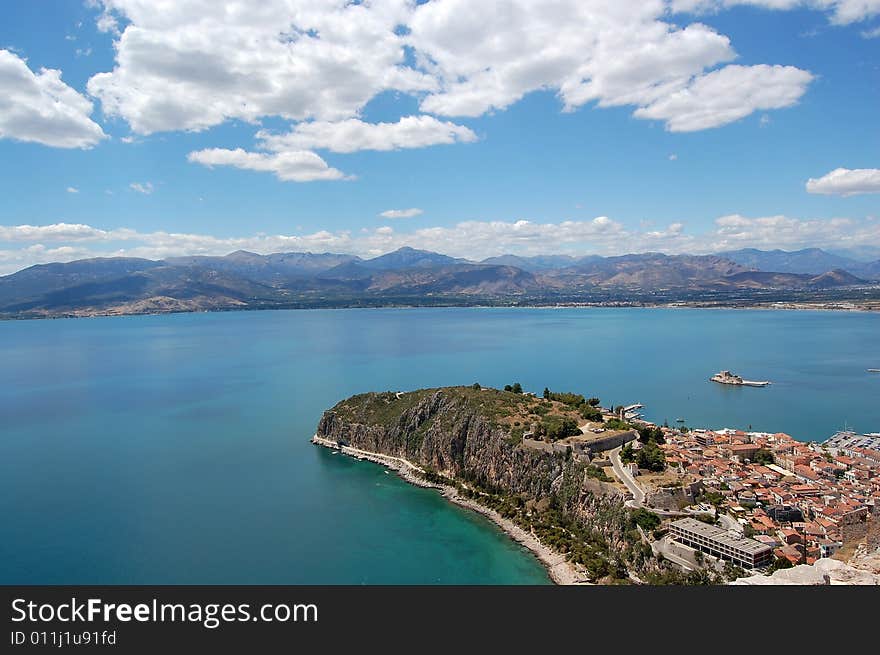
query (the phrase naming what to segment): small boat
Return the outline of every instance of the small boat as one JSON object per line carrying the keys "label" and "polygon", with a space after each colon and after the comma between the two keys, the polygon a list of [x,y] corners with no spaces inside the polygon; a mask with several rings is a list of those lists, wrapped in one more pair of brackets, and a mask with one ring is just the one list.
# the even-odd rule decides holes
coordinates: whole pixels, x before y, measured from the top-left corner
{"label": "small boat", "polygon": [[872,373],[880,373],[880,368],[869,368],[868,367],[867,372]]}
{"label": "small boat", "polygon": [[676,418],[675,421],[680,423],[684,423],[685,421],[685,419],[683,418]]}

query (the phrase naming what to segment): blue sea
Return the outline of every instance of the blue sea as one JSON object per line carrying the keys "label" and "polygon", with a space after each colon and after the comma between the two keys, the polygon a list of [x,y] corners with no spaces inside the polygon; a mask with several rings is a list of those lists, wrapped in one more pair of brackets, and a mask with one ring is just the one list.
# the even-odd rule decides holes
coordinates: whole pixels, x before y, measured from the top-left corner
{"label": "blue sea", "polygon": [[[880,314],[794,311],[666,309],[510,309],[456,308],[276,311],[0,322],[0,583],[204,584],[544,584],[549,579],[537,561],[483,518],[447,503],[436,492],[407,485],[379,466],[346,458],[308,443],[323,410],[350,394],[371,390],[401,390],[476,382],[493,387],[519,381],[527,391],[568,390],[601,397],[604,404],[644,403],[646,418],[660,422],[684,418],[687,426],[736,427],[786,432],[801,440],[822,440],[846,425],[861,431],[880,431],[880,376],[865,371],[880,366]],[[707,381],[719,368],[774,382],[764,389],[724,387]]]}

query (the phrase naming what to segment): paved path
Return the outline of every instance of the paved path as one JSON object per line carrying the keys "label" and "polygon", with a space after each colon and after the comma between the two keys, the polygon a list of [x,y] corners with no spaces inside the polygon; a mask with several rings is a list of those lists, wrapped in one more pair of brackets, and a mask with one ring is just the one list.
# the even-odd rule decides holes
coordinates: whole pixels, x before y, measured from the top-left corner
{"label": "paved path", "polygon": [[627,501],[627,506],[634,507],[641,507],[645,499],[645,493],[636,482],[634,478],[621,462],[619,456],[621,447],[617,447],[609,452],[609,458],[612,464],[612,468],[614,472],[632,494],[633,498],[632,501]]}

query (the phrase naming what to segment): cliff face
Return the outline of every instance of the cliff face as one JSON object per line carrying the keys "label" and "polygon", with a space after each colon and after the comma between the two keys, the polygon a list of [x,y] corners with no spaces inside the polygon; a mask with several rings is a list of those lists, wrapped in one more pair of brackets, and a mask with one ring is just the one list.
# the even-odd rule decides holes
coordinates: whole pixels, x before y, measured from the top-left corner
{"label": "cliff face", "polygon": [[337,441],[341,440],[357,448],[402,458],[451,478],[475,483],[486,488],[540,497],[549,494],[552,482],[562,474],[563,458],[521,448],[514,445],[505,431],[481,413],[476,399],[466,391],[432,390],[428,392],[414,392],[398,399],[395,394],[366,394],[348,399],[325,413],[318,426],[318,436]]}
{"label": "cliff face", "polygon": [[504,423],[505,410],[513,402],[519,407],[537,400],[517,398],[506,392],[458,387],[405,393],[370,393],[351,397],[325,412],[318,426],[317,436],[361,449],[402,458],[463,484],[487,497],[503,498],[501,511],[524,527],[530,529],[589,570],[597,578],[658,571],[660,567],[642,541],[621,496],[613,488],[586,476],[587,464],[569,456],[523,448],[511,435],[510,426]]}

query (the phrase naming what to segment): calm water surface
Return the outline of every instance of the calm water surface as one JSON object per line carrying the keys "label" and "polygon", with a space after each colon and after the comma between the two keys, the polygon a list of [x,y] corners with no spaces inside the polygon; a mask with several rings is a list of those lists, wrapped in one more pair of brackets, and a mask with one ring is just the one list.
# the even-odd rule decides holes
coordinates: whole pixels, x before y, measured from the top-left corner
{"label": "calm water surface", "polygon": [[[661,422],[684,418],[689,426],[738,427],[787,432],[802,440],[824,439],[846,423],[862,431],[880,431],[880,376],[865,373],[867,367],[880,367],[880,315],[855,313],[664,309],[393,309],[221,313],[0,323],[0,583],[392,583],[547,583],[539,563],[484,519],[447,503],[434,492],[409,486],[377,466],[336,455],[307,443],[323,410],[354,392],[474,383],[499,386],[516,381],[539,393],[545,386],[600,396],[605,404],[645,403],[647,418]],[[739,389],[712,384],[706,379],[721,367],[774,384],[766,389]]]}

